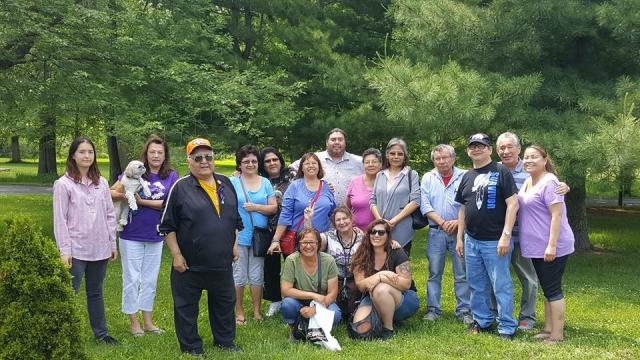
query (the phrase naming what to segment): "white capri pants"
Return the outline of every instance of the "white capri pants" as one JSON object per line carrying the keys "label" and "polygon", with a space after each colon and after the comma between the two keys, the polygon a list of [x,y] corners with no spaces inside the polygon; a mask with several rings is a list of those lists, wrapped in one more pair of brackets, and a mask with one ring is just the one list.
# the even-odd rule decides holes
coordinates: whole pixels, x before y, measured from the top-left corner
{"label": "white capri pants", "polygon": [[123,284],[122,299],[122,311],[126,314],[134,314],[141,310],[149,312],[153,310],[153,305],[156,293],[158,275],[161,261],[163,242],[148,242],[127,240],[120,238],[120,254],[122,266],[122,280]]}
{"label": "white capri pants", "polygon": [[264,280],[264,257],[254,257],[251,246],[238,245],[239,259],[233,263],[233,272],[234,282],[236,287],[243,287],[248,284],[252,286],[263,286]]}

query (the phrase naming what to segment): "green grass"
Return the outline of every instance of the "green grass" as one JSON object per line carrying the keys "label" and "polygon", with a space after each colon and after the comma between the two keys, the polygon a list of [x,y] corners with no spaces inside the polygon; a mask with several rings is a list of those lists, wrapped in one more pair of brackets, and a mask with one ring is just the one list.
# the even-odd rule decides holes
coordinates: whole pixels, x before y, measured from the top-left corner
{"label": "green grass", "polygon": [[[564,279],[567,307],[565,343],[552,347],[541,344],[531,339],[530,333],[517,336],[514,342],[500,342],[495,335],[482,334],[475,336],[466,334],[463,326],[453,316],[454,304],[452,274],[448,264],[443,283],[443,319],[435,323],[423,323],[427,263],[424,255],[425,233],[421,230],[416,236],[412,254],[414,277],[418,286],[421,303],[421,312],[397,328],[397,336],[389,342],[356,342],[349,340],[342,326],[333,332],[343,347],[343,352],[332,354],[307,344],[292,344],[287,341],[287,329],[278,318],[270,318],[260,323],[249,320],[246,326],[237,328],[237,343],[246,351],[240,355],[227,354],[213,348],[206,308],[206,294],[201,303],[201,313],[198,324],[209,358],[326,359],[351,359],[370,358],[391,359],[414,359],[418,358],[441,359],[457,358],[474,359],[479,358],[502,359],[526,358],[635,359],[640,358],[640,329],[638,325],[640,282],[637,265],[640,261],[640,246],[636,239],[640,229],[640,214],[636,213],[622,215],[604,212],[589,212],[591,240],[602,250],[571,256]],[[184,359],[189,358],[180,354],[174,332],[172,303],[169,284],[170,256],[165,250],[159,281],[154,315],[157,325],[167,330],[167,334],[134,338],[128,334],[128,319],[120,312],[121,282],[121,267],[118,261],[110,264],[105,285],[106,310],[110,332],[123,344],[115,347],[95,345],[86,318],[84,293],[79,293],[77,301],[87,353],[93,359]],[[51,235],[51,201],[48,195],[16,196],[0,195],[0,214],[27,214],[36,223],[41,225],[47,235]],[[537,315],[542,316],[542,294],[539,293]],[[245,310],[249,313],[250,299],[245,295]],[[516,287],[516,300],[520,296],[518,284]]]}
{"label": "green grass", "polygon": [[[51,185],[58,178],[54,176],[37,176],[38,167],[37,160],[27,159],[22,163],[9,163],[7,158],[0,158],[0,168],[9,170],[7,171],[0,171],[0,184],[42,185]],[[216,171],[223,174],[232,174],[235,170],[235,159],[221,159],[216,161]],[[108,159],[98,159],[98,165],[102,176],[108,179],[110,174]],[[188,172],[188,167],[185,161],[176,164],[174,163],[174,167],[181,176]],[[57,159],[57,166],[58,176],[64,173],[66,161],[65,159]]]}

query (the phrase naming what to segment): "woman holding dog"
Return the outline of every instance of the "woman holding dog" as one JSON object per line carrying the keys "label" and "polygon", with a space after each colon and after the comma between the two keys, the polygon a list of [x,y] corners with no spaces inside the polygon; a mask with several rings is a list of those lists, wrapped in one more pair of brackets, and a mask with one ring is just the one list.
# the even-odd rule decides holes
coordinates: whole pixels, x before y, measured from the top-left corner
{"label": "woman holding dog", "polygon": [[356,252],[352,261],[352,269],[357,287],[364,294],[368,294],[361,301],[353,317],[353,324],[367,317],[372,312],[371,307],[374,306],[382,323],[382,333],[376,336],[386,340],[393,337],[393,328],[394,322],[405,320],[418,311],[419,304],[415,286],[412,277],[409,259],[403,249],[392,249],[391,240],[391,227],[388,222],[383,219],[377,219],[370,224],[362,244]]}
{"label": "woman holding dog", "polygon": [[[157,226],[160,220],[163,201],[171,188],[178,178],[177,172],[171,169],[168,145],[163,139],[155,135],[151,135],[145,143],[139,160],[144,163],[146,170],[141,180],[147,182],[152,196],[143,198],[136,194],[136,201],[139,207],[137,211],[130,212],[130,220],[120,234],[120,249],[121,255],[123,288],[122,293],[122,311],[129,316],[131,334],[135,337],[142,336],[146,333],[157,334],[164,332],[153,323],[152,313],[163,246],[163,238],[158,235]],[[120,180],[111,187],[111,196],[114,201],[126,201]],[[141,326],[137,316],[138,311],[142,313],[143,322]]]}
{"label": "woman holding dog", "polygon": [[236,292],[236,303],[235,307],[236,319],[236,325],[244,325],[246,321],[243,303],[245,286],[249,284],[253,308],[253,318],[258,321],[262,320],[261,303],[264,278],[264,257],[255,256],[252,250],[253,242],[253,227],[268,229],[268,216],[277,213],[277,204],[272,185],[268,180],[258,174],[259,150],[253,145],[244,145],[236,153],[236,169],[240,174],[230,178],[238,198],[237,208],[245,228],[237,234],[238,252],[239,258],[233,265],[233,274]]}
{"label": "woman holding dog", "polygon": [[115,229],[116,225],[113,204],[111,200],[107,181],[102,177],[96,163],[95,145],[87,137],[79,137],[72,142],[68,154],[65,174],[53,184],[53,213],[55,238],[64,265],[70,268],[72,276],[72,285],[75,292],[79,291],[83,276],[85,277],[85,282],[89,322],[97,341],[109,345],[117,345],[117,341],[109,335],[106,323],[103,293],[103,283],[106,273],[108,262],[116,260],[118,256]]}

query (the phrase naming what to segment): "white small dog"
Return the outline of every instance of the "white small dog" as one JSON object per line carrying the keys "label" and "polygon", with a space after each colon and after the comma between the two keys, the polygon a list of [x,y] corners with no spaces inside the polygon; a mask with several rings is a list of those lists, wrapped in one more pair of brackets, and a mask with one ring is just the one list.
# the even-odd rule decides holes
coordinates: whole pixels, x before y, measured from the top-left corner
{"label": "white small dog", "polygon": [[124,188],[124,194],[127,201],[118,201],[115,205],[116,209],[117,231],[122,231],[124,227],[128,222],[129,209],[136,211],[138,208],[135,197],[135,194],[142,188],[144,195],[148,197],[151,196],[151,192],[149,188],[148,183],[141,178],[146,171],[144,164],[140,161],[134,160],[128,164],[120,181]]}

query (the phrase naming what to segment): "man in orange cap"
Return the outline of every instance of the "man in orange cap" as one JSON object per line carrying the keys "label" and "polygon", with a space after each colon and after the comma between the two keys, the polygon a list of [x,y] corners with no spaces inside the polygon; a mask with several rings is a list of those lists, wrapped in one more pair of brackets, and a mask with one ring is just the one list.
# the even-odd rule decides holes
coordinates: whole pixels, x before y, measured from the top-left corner
{"label": "man in orange cap", "polygon": [[237,352],[242,350],[234,344],[236,331],[234,308],[236,299],[232,267],[232,263],[237,257],[236,232],[244,227],[237,209],[237,196],[231,183],[227,177],[215,173],[214,155],[209,140],[198,138],[189,142],[186,146],[187,157],[190,173],[176,182],[166,199],[158,231],[164,235],[166,243],[173,257],[171,276],[171,285],[174,304],[174,317],[176,332],[181,351],[196,356],[202,356],[204,352],[202,339],[197,332],[197,319],[199,311],[199,301],[203,290],[207,290],[209,317],[215,345],[227,351]]}

